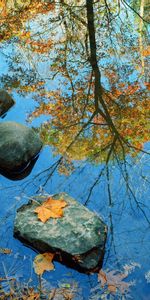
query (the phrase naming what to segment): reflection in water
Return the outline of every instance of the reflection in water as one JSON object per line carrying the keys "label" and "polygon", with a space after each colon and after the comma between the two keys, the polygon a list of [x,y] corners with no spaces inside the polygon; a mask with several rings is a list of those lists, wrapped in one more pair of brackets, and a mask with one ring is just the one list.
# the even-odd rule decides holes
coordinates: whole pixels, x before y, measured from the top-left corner
{"label": "reflection in water", "polygon": [[11,180],[21,180],[28,176],[31,172],[39,156],[39,155],[39,154],[35,156],[37,157],[35,157],[30,161],[23,167],[22,168],[22,169],[14,171],[15,172],[9,172],[9,173],[6,171],[2,169],[0,169],[0,174],[1,174],[7,178]]}
{"label": "reflection in water", "polygon": [[[149,249],[149,234],[150,214],[148,198],[148,186],[149,182],[148,171],[149,158],[148,154],[149,140],[149,94],[148,61],[149,50],[147,38],[148,24],[146,9],[147,1],[121,1],[94,1],[61,1],[51,3],[39,1],[31,1],[29,6],[12,14],[7,10],[3,15],[1,31],[1,54],[7,65],[7,71],[1,71],[1,84],[4,88],[24,97],[23,104],[29,96],[35,100],[35,107],[31,107],[24,113],[28,114],[28,121],[36,124],[43,140],[52,149],[46,148],[42,155],[35,173],[20,184],[20,193],[31,195],[44,189],[50,193],[66,191],[98,213],[102,213],[109,228],[109,236],[105,258],[104,268],[115,269],[121,269],[132,262],[142,266],[132,278],[137,280],[135,287],[132,291],[133,299],[146,299],[149,295],[149,290],[146,284],[145,273],[149,272],[146,261]],[[89,290],[97,284],[91,276],[90,283],[85,283]],[[112,295],[113,299],[121,299],[121,295]],[[12,189],[17,196],[19,186]],[[96,300],[100,293],[99,289],[95,293]],[[142,20],[138,15],[142,10]],[[16,103],[16,109],[14,119],[18,112]],[[104,294],[106,300],[110,296]],[[10,244],[13,248],[14,241]],[[4,187],[8,184],[6,180]],[[23,246],[22,251],[26,251]],[[145,291],[141,291],[141,286]]]}

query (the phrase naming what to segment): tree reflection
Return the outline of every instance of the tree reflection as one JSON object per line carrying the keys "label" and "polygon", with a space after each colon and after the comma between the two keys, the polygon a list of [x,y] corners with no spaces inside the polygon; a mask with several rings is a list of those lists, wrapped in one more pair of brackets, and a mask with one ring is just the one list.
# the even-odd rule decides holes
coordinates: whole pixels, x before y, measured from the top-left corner
{"label": "tree reflection", "polygon": [[[22,18],[22,22],[18,24],[14,19],[8,21],[10,27],[13,22],[12,31],[3,30],[2,41],[15,36],[18,40],[19,50],[10,65],[10,70],[13,74],[13,78],[9,75],[2,75],[2,82],[7,89],[15,89],[21,94],[33,93],[39,104],[38,108],[29,116],[30,120],[43,114],[49,116],[51,120],[41,125],[40,132],[43,141],[53,147],[54,153],[62,156],[59,162],[59,171],[67,175],[74,170],[73,160],[87,160],[97,163],[105,163],[104,167],[109,182],[109,174],[108,163],[114,160],[120,165],[124,164],[124,177],[127,185],[128,178],[126,170],[127,154],[136,157],[140,152],[147,153],[143,147],[149,138],[149,129],[148,120],[149,116],[148,95],[149,84],[138,68],[140,60],[138,39],[132,33],[129,22],[128,28],[123,23],[124,14],[120,1],[105,1],[101,3],[91,0],[76,2],[62,0],[58,2],[44,3],[39,1],[35,9],[33,0],[27,7],[19,12]],[[41,13],[46,16],[41,32],[34,32],[32,25],[26,26],[26,22]],[[48,79],[59,82],[56,89],[48,89],[45,84]],[[101,170],[89,193],[88,200],[95,186],[103,174]],[[47,72],[41,74],[39,66],[42,63]],[[25,66],[22,61],[22,52],[27,60]],[[147,55],[143,61],[147,66]],[[147,46],[145,42],[143,47],[147,52]],[[131,51],[129,58],[125,55]],[[120,31],[116,26],[120,26]],[[132,79],[135,75],[136,79]]]}
{"label": "tree reflection", "polygon": [[[131,84],[124,82],[119,82],[117,73],[112,69],[107,71],[107,75],[111,89],[107,90],[102,86],[100,69],[98,64],[95,27],[94,22],[94,13],[92,1],[87,1],[86,5],[87,17],[87,30],[84,37],[86,41],[86,45],[81,44],[84,50],[81,57],[84,62],[85,59],[88,70],[81,66],[80,60],[77,61],[78,69],[75,66],[70,57],[69,51],[76,48],[80,41],[76,36],[73,41],[73,32],[71,36],[66,27],[66,20],[64,27],[66,38],[63,42],[62,48],[58,49],[58,54],[60,58],[52,63],[52,69],[57,73],[62,74],[63,82],[66,86],[64,92],[59,90],[49,92],[45,90],[41,91],[47,100],[46,103],[42,102],[40,106],[31,116],[37,117],[42,114],[51,115],[51,121],[41,126],[41,135],[46,144],[54,145],[55,153],[66,155],[69,160],[75,159],[79,160],[88,158],[95,161],[103,161],[108,162],[110,158],[114,158],[117,154],[119,158],[124,158],[126,154],[130,152],[134,157],[139,151],[143,151],[143,144],[148,141],[148,95],[146,90],[141,88],[141,84],[137,81]],[[81,54],[81,45],[80,45],[78,54]],[[88,34],[89,43],[87,45],[87,32]],[[85,75],[81,77],[81,72]]]}
{"label": "tree reflection", "polygon": [[[148,19],[145,8],[147,1],[90,1],[61,0],[59,1],[31,1],[27,7],[13,13],[3,12],[2,24],[0,36],[1,40],[1,53],[6,57],[8,64],[8,72],[1,75],[1,84],[3,89],[30,97],[36,101],[36,109],[28,114],[28,121],[32,124],[41,124],[38,129],[45,144],[50,145],[54,155],[51,164],[44,167],[41,162],[48,162],[49,147],[44,153],[37,173],[13,187],[7,187],[14,190],[21,197],[25,195],[27,201],[31,193],[51,193],[63,190],[71,194],[95,211],[103,215],[109,227],[108,242],[105,258],[105,265],[110,264],[112,268],[120,268],[120,265],[140,257],[139,262],[143,261],[141,257],[148,254],[149,240],[150,211],[147,196],[147,185],[149,184],[147,168],[147,161],[149,134],[149,91],[148,60],[149,48],[147,44],[147,29]],[[6,217],[11,216],[12,206],[7,212]],[[12,51],[7,51],[7,44]]]}

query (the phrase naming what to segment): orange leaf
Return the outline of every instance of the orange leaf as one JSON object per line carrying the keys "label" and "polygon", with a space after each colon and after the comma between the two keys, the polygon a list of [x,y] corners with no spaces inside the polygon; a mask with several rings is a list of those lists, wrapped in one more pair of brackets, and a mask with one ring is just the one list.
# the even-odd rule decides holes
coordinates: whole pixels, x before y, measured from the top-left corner
{"label": "orange leaf", "polygon": [[98,274],[98,282],[99,280],[101,282],[101,286],[104,287],[107,282],[107,277],[104,271],[101,269]]}
{"label": "orange leaf", "polygon": [[54,254],[52,253],[42,253],[44,254],[40,254],[35,257],[34,261],[33,265],[34,263],[34,269],[36,274],[38,275],[42,275],[44,271],[49,271],[54,269],[54,265],[53,265],[52,261],[54,257]]}
{"label": "orange leaf", "polygon": [[40,294],[35,292],[34,291],[29,289],[28,291],[28,295],[22,295],[22,298],[20,299],[25,300],[40,300]]}
{"label": "orange leaf", "polygon": [[4,254],[8,254],[12,253],[12,250],[11,250],[7,248],[0,248],[0,253]]}
{"label": "orange leaf", "polygon": [[116,293],[117,288],[115,287],[117,286],[112,285],[108,285],[108,290],[112,293]]}
{"label": "orange leaf", "polygon": [[34,211],[37,213],[38,213],[38,218],[44,223],[50,218],[61,218],[63,215],[63,209],[61,209],[67,206],[67,205],[66,201],[62,200],[55,200],[50,197],[43,203],[43,204],[37,207]]}
{"label": "orange leaf", "polygon": [[100,270],[98,274],[98,280],[101,284],[101,286],[103,289],[106,285],[110,293],[116,293],[117,289],[123,294],[128,291],[129,287],[134,284],[132,283],[134,282],[127,282],[123,281],[128,275],[128,273],[121,273],[116,270],[112,270],[112,271],[105,272],[102,270]]}
{"label": "orange leaf", "polygon": [[147,48],[143,50],[142,54],[144,55],[142,56],[150,56],[150,47],[148,46]]}

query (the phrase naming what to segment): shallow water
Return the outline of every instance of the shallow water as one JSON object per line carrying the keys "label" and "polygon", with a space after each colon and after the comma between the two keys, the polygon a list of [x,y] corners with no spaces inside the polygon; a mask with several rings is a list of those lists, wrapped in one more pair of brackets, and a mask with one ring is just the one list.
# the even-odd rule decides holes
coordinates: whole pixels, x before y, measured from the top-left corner
{"label": "shallow water", "polygon": [[[103,218],[108,227],[108,235],[103,265],[103,271],[117,270],[121,273],[128,269],[128,275],[125,282],[135,281],[128,292],[120,293],[119,288],[116,293],[110,293],[107,287],[102,289],[97,279],[97,274],[84,275],[55,262],[55,270],[43,275],[46,284],[55,287],[67,284],[78,286],[76,299],[126,299],[130,296],[135,300],[150,299],[150,276],[149,257],[150,235],[149,172],[149,162],[150,158],[148,154],[150,144],[148,140],[148,99],[149,95],[148,74],[148,26],[143,24],[133,12],[123,5],[117,17],[117,5],[108,2],[114,18],[110,24],[105,9],[95,5],[94,13],[95,18],[96,44],[97,63],[101,74],[101,84],[103,88],[103,97],[108,108],[110,120],[105,120],[99,113],[88,123],[95,107],[94,92],[96,85],[89,60],[90,46],[87,50],[87,26],[83,25],[86,20],[86,10],[79,5],[68,9],[67,6],[47,7],[43,10],[40,6],[34,13],[32,6],[26,16],[22,14],[23,22],[19,24],[18,19],[5,22],[14,22],[9,31],[4,28],[4,33],[0,45],[0,87],[11,93],[16,103],[1,121],[16,121],[31,127],[37,128],[45,144],[35,165],[30,175],[21,181],[13,181],[1,176],[0,187],[1,208],[0,213],[0,247],[12,249],[11,255],[1,254],[0,277],[7,276],[15,276],[20,282],[29,282],[31,286],[39,284],[32,266],[36,253],[24,245],[13,237],[13,224],[17,208],[28,201],[31,196],[40,193],[54,194],[61,192],[67,193]],[[122,142],[117,141],[113,145],[115,133],[105,122],[112,120],[122,137]],[[60,164],[55,168],[59,158],[63,157]],[[11,287],[6,284],[5,290]],[[128,146],[123,140],[128,141]],[[137,11],[141,8],[137,5]]]}

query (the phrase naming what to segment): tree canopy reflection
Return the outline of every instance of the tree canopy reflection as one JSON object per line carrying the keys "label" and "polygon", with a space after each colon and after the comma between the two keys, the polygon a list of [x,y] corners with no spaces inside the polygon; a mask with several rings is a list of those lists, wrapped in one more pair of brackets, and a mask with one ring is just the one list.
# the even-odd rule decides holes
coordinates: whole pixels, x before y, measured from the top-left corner
{"label": "tree canopy reflection", "polygon": [[[99,62],[103,57],[99,52],[99,39],[102,33],[99,33],[100,27],[97,27],[97,12],[94,12],[94,6],[92,1],[87,1],[84,8],[79,6],[81,14],[72,11],[73,7],[61,0],[61,7],[60,5],[64,33],[61,42],[57,48],[57,53],[51,67],[55,77],[58,73],[65,86],[65,91],[60,90],[52,91],[42,90],[42,94],[46,101],[41,103],[32,116],[37,117],[42,114],[50,115],[50,121],[41,126],[40,132],[45,143],[53,146],[55,153],[64,155],[69,160],[81,160],[87,158],[96,162],[107,162],[117,156],[123,159],[129,152],[133,157],[143,150],[143,144],[149,140],[149,129],[148,120],[149,116],[148,99],[148,91],[149,87],[146,81],[142,83],[137,80],[131,83],[127,80],[123,80],[114,64],[103,70],[108,82],[108,90],[102,83]],[[129,77],[134,71],[134,60],[138,53],[138,45],[135,46],[137,52],[133,58],[133,63],[124,74]],[[103,18],[105,21],[106,8],[104,5],[103,11]],[[69,21],[72,16],[72,27],[68,28]],[[109,46],[107,56],[110,50]],[[73,53],[69,54],[72,49]],[[129,51],[130,45],[127,50]]]}
{"label": "tree canopy reflection", "polygon": [[[144,16],[146,2],[132,3],[134,14],[136,31],[132,32],[131,24],[129,19],[128,25],[122,22],[130,8],[124,0],[122,5],[119,1],[103,1],[102,3],[90,1],[62,1],[57,2],[53,1],[49,4],[40,0],[34,8],[34,1],[29,1],[24,8],[17,9],[12,16],[12,9],[8,4],[3,6],[3,19],[11,30],[2,27],[1,38],[4,42],[9,38],[17,38],[18,51],[10,65],[10,70],[13,74],[13,78],[9,75],[2,75],[3,86],[10,90],[16,89],[20,94],[33,93],[40,104],[30,116],[30,120],[43,114],[50,116],[49,121],[43,124],[40,129],[41,136],[45,143],[53,146],[54,153],[63,155],[67,161],[89,159],[95,162],[108,162],[114,158],[124,159],[126,154],[137,155],[140,151],[144,152],[143,145],[149,138],[149,129],[148,120],[149,116],[148,95],[149,86],[147,73],[148,69],[148,63],[147,56],[150,52],[145,39],[146,30],[144,26],[138,28],[137,21],[140,11],[143,12],[140,21],[148,23]],[[35,32],[32,22],[27,27],[26,22],[39,15],[38,21],[41,25],[40,13],[45,14],[45,18],[41,32]],[[58,82],[57,87],[49,90],[46,85],[46,80],[53,80]],[[23,64],[21,53],[26,57],[29,67]],[[41,62],[46,70],[41,77],[40,66]],[[22,19],[21,24],[13,20],[18,17],[18,13]],[[143,49],[138,39],[142,36],[143,42]],[[11,14],[13,19],[7,19]]]}
{"label": "tree canopy reflection", "polygon": [[[29,1],[27,6],[15,10],[3,9],[3,16],[1,20],[0,38],[1,42],[0,47],[1,55],[5,57],[7,61],[8,70],[1,73],[1,87],[10,92],[19,93],[19,105],[24,96],[23,101],[34,99],[36,104],[36,109],[28,112],[27,121],[36,126],[45,144],[51,146],[55,157],[51,157],[50,149],[46,146],[41,156],[40,167],[33,172],[26,181],[16,184],[18,193],[28,195],[46,191],[54,193],[62,189],[72,194],[86,205],[105,215],[109,227],[108,248],[105,261],[110,263],[114,269],[113,259],[118,262],[121,254],[126,262],[137,257],[135,253],[140,252],[140,260],[147,258],[149,243],[149,212],[148,191],[147,187],[149,183],[147,161],[149,134],[149,79],[148,56],[150,52],[147,39],[149,17],[146,10],[148,0],[130,1],[110,1],[72,0],[46,1]],[[58,176],[62,174],[71,176]],[[6,213],[10,216],[10,210]]]}

